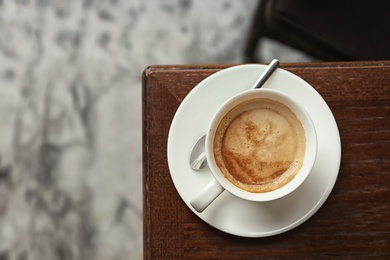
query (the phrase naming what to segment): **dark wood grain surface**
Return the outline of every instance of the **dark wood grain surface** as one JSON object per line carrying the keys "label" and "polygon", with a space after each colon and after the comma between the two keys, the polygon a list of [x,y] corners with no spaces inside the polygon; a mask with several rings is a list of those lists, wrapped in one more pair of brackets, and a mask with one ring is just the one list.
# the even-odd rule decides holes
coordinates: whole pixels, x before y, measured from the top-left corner
{"label": "dark wood grain surface", "polygon": [[234,65],[208,65],[152,66],[145,70],[143,76],[143,173],[144,259],[328,259],[336,256],[345,259],[390,259],[390,61],[378,62],[314,63],[284,63],[281,67],[303,78],[319,92],[329,105],[337,121],[341,137],[342,147],[342,157],[340,171],[335,187],[326,202],[314,216],[296,228],[283,234],[265,238],[243,238],[230,235],[215,229],[196,216],[182,201],[173,184],[168,167],[166,150],[169,127],[178,107],[190,90],[206,77],[220,70]]}

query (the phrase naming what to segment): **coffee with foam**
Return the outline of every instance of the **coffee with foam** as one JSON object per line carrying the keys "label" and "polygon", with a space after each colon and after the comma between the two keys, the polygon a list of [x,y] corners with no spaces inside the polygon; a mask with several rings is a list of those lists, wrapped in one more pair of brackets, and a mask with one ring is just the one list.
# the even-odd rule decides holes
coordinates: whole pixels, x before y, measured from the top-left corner
{"label": "coffee with foam", "polygon": [[279,102],[266,98],[257,98],[247,101],[233,108],[223,117],[216,131],[214,139],[214,156],[217,164],[224,176],[232,183],[242,189],[250,192],[259,193],[272,191],[281,188],[294,178],[301,168],[305,156],[306,144],[305,132],[301,123],[294,113],[285,105]]}

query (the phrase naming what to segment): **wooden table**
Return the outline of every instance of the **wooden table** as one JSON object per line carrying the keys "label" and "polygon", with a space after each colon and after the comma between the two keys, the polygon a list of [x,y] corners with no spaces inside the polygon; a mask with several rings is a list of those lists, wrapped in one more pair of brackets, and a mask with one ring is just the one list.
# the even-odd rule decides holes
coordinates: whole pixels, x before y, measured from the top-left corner
{"label": "wooden table", "polygon": [[327,102],[335,117],[340,131],[342,146],[342,159],[338,178],[335,187],[325,203],[316,214],[300,226],[285,233],[265,238],[243,238],[227,234],[210,226],[193,213],[182,200],[175,188],[169,172],[167,160],[167,140],[170,125],[177,109],[190,90],[206,77],[232,65],[204,65],[152,66],[146,69],[143,75],[143,195],[144,217],[144,255],[145,259],[292,259],[328,259],[332,257],[340,257],[348,259],[360,259],[367,258],[390,259],[390,61],[376,62],[311,63],[281,63],[281,67],[303,78],[315,88]]}

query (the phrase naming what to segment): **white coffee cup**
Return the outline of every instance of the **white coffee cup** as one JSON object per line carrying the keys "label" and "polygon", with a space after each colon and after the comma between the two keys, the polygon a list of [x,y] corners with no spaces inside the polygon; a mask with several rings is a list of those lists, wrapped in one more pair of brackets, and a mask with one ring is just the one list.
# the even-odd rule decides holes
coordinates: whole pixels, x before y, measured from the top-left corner
{"label": "white coffee cup", "polygon": [[[197,212],[202,212],[225,190],[238,197],[245,200],[260,202],[272,201],[283,197],[289,194],[298,188],[305,180],[309,174],[315,162],[317,151],[317,140],[315,127],[308,113],[300,103],[279,91],[268,89],[257,89],[245,91],[232,97],[221,106],[214,115],[209,125],[206,135],[205,147],[208,164],[211,171],[214,177],[212,181],[201,190],[190,203]],[[227,179],[221,171],[216,162],[214,155],[214,137],[219,124],[226,114],[238,105],[253,99],[270,99],[281,103],[287,106],[296,116],[302,125],[306,139],[306,147],[303,162],[301,167],[293,179],[283,186],[274,190],[266,192],[250,192],[235,185]]]}

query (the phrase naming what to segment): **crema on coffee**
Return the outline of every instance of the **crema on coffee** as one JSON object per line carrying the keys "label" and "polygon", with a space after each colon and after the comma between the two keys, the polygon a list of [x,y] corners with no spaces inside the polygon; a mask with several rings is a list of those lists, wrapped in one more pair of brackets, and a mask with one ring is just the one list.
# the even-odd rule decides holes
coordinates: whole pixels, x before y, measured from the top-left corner
{"label": "crema on coffee", "polygon": [[290,108],[280,102],[265,98],[256,98],[245,102],[235,107],[226,114],[221,121],[216,131],[214,139],[214,156],[218,166],[226,178],[235,185],[244,190],[255,193],[268,192],[282,187],[292,180],[300,169],[302,165],[305,154],[306,144],[306,140],[304,128],[299,120]]}

